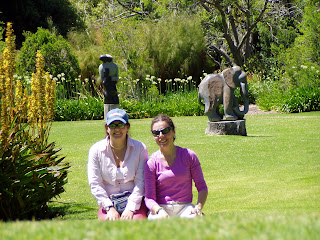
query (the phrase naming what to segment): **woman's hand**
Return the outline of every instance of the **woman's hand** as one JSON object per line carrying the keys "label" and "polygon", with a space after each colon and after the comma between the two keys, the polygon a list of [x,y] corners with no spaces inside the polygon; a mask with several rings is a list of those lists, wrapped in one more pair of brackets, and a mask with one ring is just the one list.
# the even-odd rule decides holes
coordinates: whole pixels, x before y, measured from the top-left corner
{"label": "woman's hand", "polygon": [[203,190],[199,192],[198,193],[198,202],[197,204],[191,212],[191,214],[202,215],[203,215],[202,210],[206,201],[208,195],[208,191],[207,190]]}
{"label": "woman's hand", "polygon": [[124,220],[131,220],[133,218],[133,214],[134,214],[132,211],[125,209],[121,216],[121,219]]}
{"label": "woman's hand", "polygon": [[195,214],[199,216],[203,215],[202,214],[201,207],[200,209],[199,205],[196,205],[191,212],[191,214]]}
{"label": "woman's hand", "polygon": [[107,220],[114,221],[120,219],[120,215],[116,210],[114,207],[111,207],[107,213],[106,221]]}
{"label": "woman's hand", "polygon": [[160,218],[169,218],[169,216],[167,212],[162,208],[161,208],[157,214]]}

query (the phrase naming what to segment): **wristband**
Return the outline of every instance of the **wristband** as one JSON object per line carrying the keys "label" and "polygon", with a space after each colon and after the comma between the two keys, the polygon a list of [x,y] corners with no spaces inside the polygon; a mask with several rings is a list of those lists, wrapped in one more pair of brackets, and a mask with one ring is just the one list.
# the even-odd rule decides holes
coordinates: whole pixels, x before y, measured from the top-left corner
{"label": "wristband", "polygon": [[156,214],[157,214],[161,211],[159,210],[163,210],[163,208],[161,207],[157,209]]}
{"label": "wristband", "polygon": [[113,208],[113,205],[109,206],[108,206],[103,209],[107,212],[109,211],[112,206]]}

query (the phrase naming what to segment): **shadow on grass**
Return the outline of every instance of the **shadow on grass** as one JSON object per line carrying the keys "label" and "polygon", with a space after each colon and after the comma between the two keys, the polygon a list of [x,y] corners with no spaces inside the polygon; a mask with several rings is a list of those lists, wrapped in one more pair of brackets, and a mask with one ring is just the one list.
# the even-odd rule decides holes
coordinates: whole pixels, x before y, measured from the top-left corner
{"label": "shadow on grass", "polygon": [[271,137],[275,137],[273,136],[259,135],[248,135],[245,137],[264,137],[268,138]]}
{"label": "shadow on grass", "polygon": [[49,219],[60,218],[68,214],[69,215],[76,214],[80,214],[95,210],[97,209],[92,207],[91,207],[84,205],[86,204],[68,203],[56,201],[51,201],[52,204],[56,204],[53,206],[49,206],[48,211],[48,215]]}

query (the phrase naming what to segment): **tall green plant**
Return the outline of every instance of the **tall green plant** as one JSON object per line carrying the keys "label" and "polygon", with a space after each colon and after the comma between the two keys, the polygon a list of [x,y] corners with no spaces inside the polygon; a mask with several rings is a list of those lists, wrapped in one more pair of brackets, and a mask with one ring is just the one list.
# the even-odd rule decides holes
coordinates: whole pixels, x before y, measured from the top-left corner
{"label": "tall green plant", "polygon": [[55,95],[55,82],[50,79],[49,74],[44,71],[44,60],[40,52],[37,52],[36,61],[36,71],[32,75],[31,90],[23,89],[23,85],[19,80],[15,81],[14,75],[15,57],[15,47],[14,36],[11,23],[8,23],[6,34],[6,47],[0,60],[0,171],[0,219],[5,220],[23,219],[32,217],[41,218],[47,216],[47,204],[50,199],[57,196],[64,191],[63,185],[67,182],[67,170],[69,167],[68,163],[62,163],[63,158],[57,155],[60,149],[55,150],[55,143],[48,143],[48,138],[53,114]]}
{"label": "tall green plant", "polygon": [[295,87],[320,88],[320,55],[319,51],[320,47],[320,29],[319,25],[320,19],[320,14],[317,10],[319,6],[313,3],[309,0],[306,5],[305,12],[302,23],[300,27],[300,30],[303,34],[298,37],[295,42],[294,46],[287,51],[284,56],[284,60],[287,80]]}
{"label": "tall green plant", "polygon": [[78,80],[79,80],[86,90],[86,92],[81,92],[81,94],[92,96],[96,96],[103,95],[101,82],[99,78],[99,74],[98,67],[103,62],[99,60],[99,56],[105,53],[102,46],[104,40],[101,33],[100,29],[93,29],[81,32],[70,31],[68,35],[68,40],[79,62],[81,73]]}
{"label": "tall green plant", "polygon": [[180,16],[170,16],[156,23],[148,24],[146,31],[146,42],[151,63],[151,68],[149,72],[153,75],[158,76],[163,79],[178,77],[182,78],[188,76],[192,76],[196,79],[199,79],[206,64],[206,59],[205,55],[206,45],[204,35],[201,26],[200,19],[195,15],[185,15],[181,14]]}

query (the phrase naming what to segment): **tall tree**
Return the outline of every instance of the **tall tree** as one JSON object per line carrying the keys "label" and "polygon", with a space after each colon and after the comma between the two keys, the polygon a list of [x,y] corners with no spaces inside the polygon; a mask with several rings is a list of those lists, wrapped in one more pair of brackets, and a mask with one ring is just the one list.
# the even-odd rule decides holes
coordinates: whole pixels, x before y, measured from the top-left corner
{"label": "tall tree", "polygon": [[202,6],[208,14],[207,20],[205,24],[207,30],[208,42],[208,54],[216,63],[221,64],[216,58],[215,55],[223,56],[228,65],[235,65],[243,66],[252,55],[254,51],[254,38],[253,34],[259,22],[263,21],[267,18],[271,17],[275,18],[280,12],[285,10],[280,5],[287,1],[257,0],[199,0]]}
{"label": "tall tree", "polygon": [[21,47],[23,40],[24,42],[23,32],[28,31],[35,33],[38,27],[49,28],[55,28],[58,33],[65,37],[70,29],[77,28],[82,28],[84,25],[79,15],[78,16],[76,10],[69,0],[8,0],[6,1],[1,1],[0,8],[0,20],[3,22],[12,22],[15,30],[16,38],[16,43],[18,47]]}

